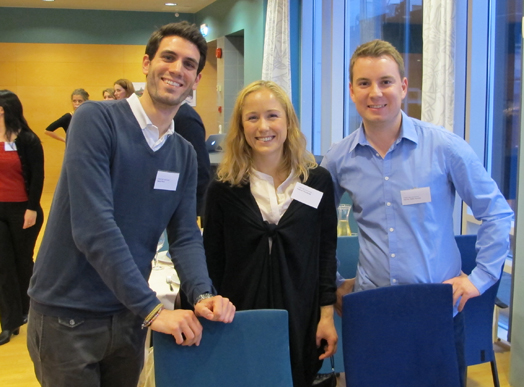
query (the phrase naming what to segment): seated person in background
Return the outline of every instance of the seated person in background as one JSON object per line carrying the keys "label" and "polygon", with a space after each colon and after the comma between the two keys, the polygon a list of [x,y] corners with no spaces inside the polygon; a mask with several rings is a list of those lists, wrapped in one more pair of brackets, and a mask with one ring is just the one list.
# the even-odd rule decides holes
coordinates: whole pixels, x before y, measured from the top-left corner
{"label": "seated person in background", "polygon": [[104,101],[105,100],[115,100],[114,91],[114,89],[112,88],[106,88],[108,89],[104,89],[102,93]]}
{"label": "seated person in background", "polygon": [[133,85],[131,81],[127,79],[120,79],[114,82],[114,96],[116,100],[124,99],[129,97],[134,94],[135,90]]}
{"label": "seated person in background", "polygon": [[[362,119],[361,127],[330,149],[321,163],[332,175],[337,205],[345,190],[352,199],[354,215],[359,227],[360,252],[356,280],[347,280],[339,287],[337,304],[340,308],[341,296],[351,290],[354,284],[355,291],[413,283],[447,283],[453,285],[453,300],[455,307],[455,340],[462,386],[465,386],[466,365],[464,351],[464,318],[461,312],[467,300],[481,294],[498,280],[509,246],[509,234],[513,213],[506,200],[471,148],[463,139],[441,127],[409,117],[400,109],[408,89],[408,81],[404,75],[404,64],[401,55],[389,42],[374,40],[358,47],[350,60],[350,95]],[[461,272],[461,257],[454,238],[453,217],[456,190],[468,205],[476,218],[482,221],[478,234],[478,247],[477,266],[469,276]]]}
{"label": "seated person in background", "polygon": [[80,88],[81,89],[75,89],[71,95],[71,100],[73,108],[73,111],[65,114],[57,120],[50,124],[46,129],[45,134],[57,140],[65,142],[65,137],[60,136],[55,133],[56,129],[63,128],[66,135],[73,115],[77,108],[83,103],[89,99],[89,95],[84,89]]}
{"label": "seated person in background", "polygon": [[[224,158],[218,169],[216,181],[212,181],[207,191],[204,218],[204,243],[209,273],[217,290],[235,304],[239,310],[254,309],[286,309],[289,313],[289,323],[291,362],[294,387],[310,386],[324,359],[335,353],[338,339],[333,320],[335,293],[337,218],[330,173],[316,164],[313,155],[306,150],[306,139],[299,129],[298,120],[289,98],[279,86],[269,81],[257,81],[244,88],[238,96],[231,119],[231,125],[226,137]],[[316,197],[316,202],[303,197]]]}
{"label": "seated person in background", "polygon": [[198,113],[187,103],[183,103],[180,107],[174,119],[175,131],[192,144],[196,152],[198,168],[197,194],[197,216],[201,216],[203,208],[204,196],[210,180],[210,163],[209,154],[206,148],[205,140],[206,134],[202,120]]}

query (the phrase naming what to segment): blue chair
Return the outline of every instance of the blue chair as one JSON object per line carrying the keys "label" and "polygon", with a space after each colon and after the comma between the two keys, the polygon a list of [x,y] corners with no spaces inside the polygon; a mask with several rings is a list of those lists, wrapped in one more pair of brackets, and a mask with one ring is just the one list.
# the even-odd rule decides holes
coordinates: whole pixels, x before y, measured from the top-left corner
{"label": "blue chair", "polygon": [[288,312],[284,310],[249,310],[237,312],[232,323],[227,324],[200,319],[203,329],[203,336],[199,346],[178,346],[171,335],[153,332],[153,341],[156,387],[212,387],[249,386],[258,387],[277,386],[288,387],[293,386],[291,371],[289,347]]}
{"label": "blue chair", "polygon": [[[466,364],[469,366],[484,363],[490,361],[494,386],[500,387],[495,355],[493,347],[493,315],[496,297],[500,282],[500,278],[494,285],[484,292],[481,296],[468,300],[463,311],[465,320],[465,340]],[[469,275],[476,265],[476,260],[477,252],[475,246],[477,238],[476,235],[463,235],[455,237],[462,259],[462,271]]]}
{"label": "blue chair", "polygon": [[[345,278],[352,278],[356,276],[359,253],[359,244],[357,236],[349,236],[347,237],[339,237],[337,241],[337,257],[340,263],[338,269],[339,273]],[[339,373],[344,372],[343,353],[342,330],[342,321],[341,317],[335,314],[334,320],[339,339],[336,353],[334,357],[335,372]],[[323,363],[322,367],[318,372],[322,374],[327,374],[331,372],[331,365],[329,359],[326,359]]]}
{"label": "blue chair", "polygon": [[460,385],[454,337],[452,295],[452,286],[445,284],[412,284],[386,287],[347,294],[343,299],[343,328],[344,360],[347,387],[371,386],[376,387],[423,387],[438,386],[454,387]]}

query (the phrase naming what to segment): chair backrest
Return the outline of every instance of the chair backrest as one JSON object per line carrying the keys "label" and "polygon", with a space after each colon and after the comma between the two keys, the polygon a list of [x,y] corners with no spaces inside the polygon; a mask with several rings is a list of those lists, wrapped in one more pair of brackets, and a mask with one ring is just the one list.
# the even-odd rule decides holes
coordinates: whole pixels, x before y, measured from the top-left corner
{"label": "chair backrest", "polygon": [[[345,278],[352,278],[356,276],[359,253],[359,244],[357,236],[348,236],[346,237],[338,237],[337,242],[337,257],[340,263],[338,269],[339,273]],[[334,357],[335,369],[336,372],[344,372],[343,355],[342,330],[342,321],[341,317],[335,314],[334,320],[339,339],[337,348],[337,352]],[[325,360],[322,367],[319,371],[319,373],[331,373],[331,365],[329,360]]]}
{"label": "chair backrest", "polygon": [[252,386],[256,387],[277,386],[288,387],[293,385],[291,373],[288,324],[288,313],[284,310],[249,310],[237,312],[232,323],[227,324],[200,319],[203,329],[203,336],[199,346],[178,346],[171,335],[153,332],[153,343],[156,387],[209,387]]}
{"label": "chair backrest", "polygon": [[[480,296],[468,300],[463,311],[465,320],[465,346],[466,364],[469,366],[493,361],[495,358],[493,347],[493,314],[496,297],[500,282],[500,278],[494,285],[487,290]],[[476,235],[461,235],[455,237],[462,259],[462,271],[469,275],[476,265],[476,259],[477,253],[475,245],[477,239]]]}
{"label": "chair backrest", "polygon": [[389,386],[418,387],[441,386],[451,387],[459,386],[459,374],[454,339],[452,293],[452,285],[440,284],[415,284],[393,286],[347,294],[343,299],[343,328],[344,360],[347,386],[372,386],[376,387]]}

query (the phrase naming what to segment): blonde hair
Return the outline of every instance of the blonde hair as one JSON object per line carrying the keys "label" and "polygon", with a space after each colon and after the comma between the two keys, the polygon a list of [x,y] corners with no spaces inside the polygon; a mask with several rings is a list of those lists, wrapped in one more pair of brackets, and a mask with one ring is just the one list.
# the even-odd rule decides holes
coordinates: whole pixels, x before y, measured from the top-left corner
{"label": "blonde hair", "polygon": [[266,89],[273,93],[285,111],[287,119],[287,137],[283,146],[283,153],[282,170],[290,171],[294,170],[295,176],[300,178],[303,182],[307,180],[309,173],[309,169],[313,169],[318,166],[312,154],[306,150],[306,138],[300,130],[297,116],[290,100],[285,91],[275,83],[271,81],[260,80],[252,83],[244,88],[237,97],[231,118],[230,126],[224,142],[225,153],[222,161],[217,170],[218,181],[227,182],[234,186],[238,186],[248,183],[250,172],[253,166],[252,149],[246,141],[242,121],[242,110],[247,96],[262,89]]}

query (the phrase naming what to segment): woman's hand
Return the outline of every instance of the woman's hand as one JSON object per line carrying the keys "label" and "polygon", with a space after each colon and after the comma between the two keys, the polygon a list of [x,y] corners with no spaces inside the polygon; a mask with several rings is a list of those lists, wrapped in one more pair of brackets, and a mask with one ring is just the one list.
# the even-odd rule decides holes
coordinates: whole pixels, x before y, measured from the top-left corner
{"label": "woman's hand", "polygon": [[319,322],[317,326],[316,339],[316,343],[317,347],[320,347],[322,340],[326,340],[327,345],[323,354],[319,356],[319,361],[330,357],[336,353],[338,337],[334,323],[333,317],[334,313],[334,307],[331,305],[321,307],[321,314]]}
{"label": "woman's hand", "polygon": [[35,225],[37,217],[37,212],[35,211],[27,209],[24,215],[24,220],[23,229],[26,229]]}

